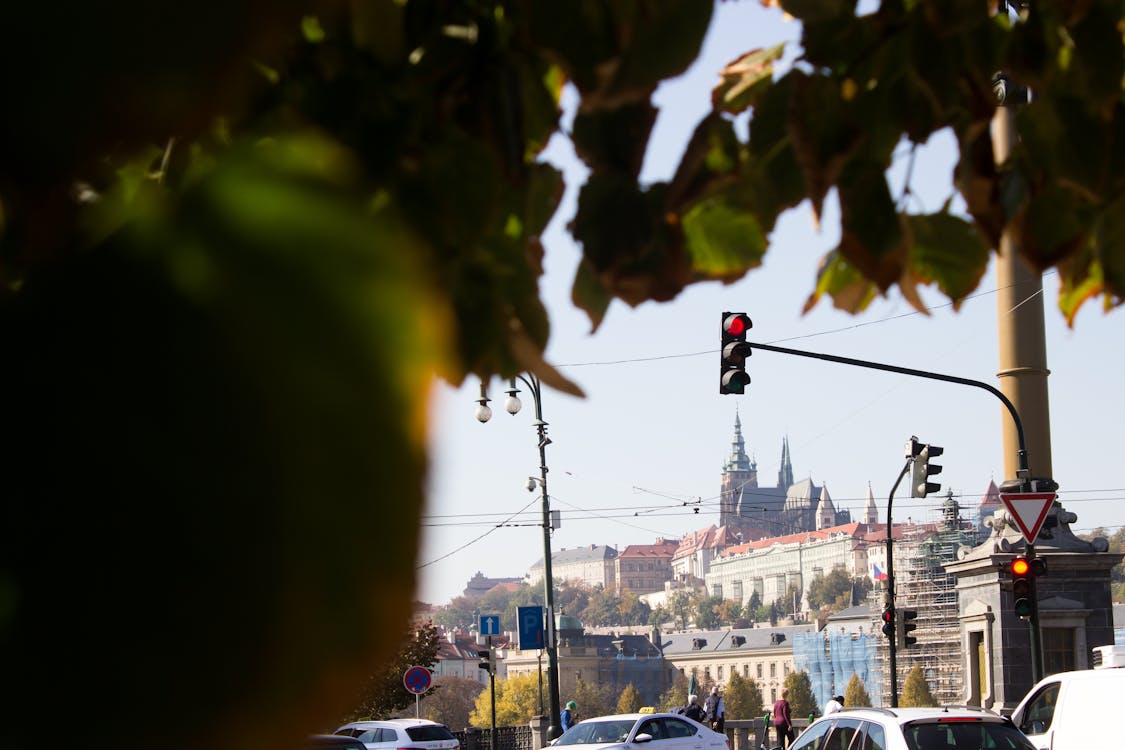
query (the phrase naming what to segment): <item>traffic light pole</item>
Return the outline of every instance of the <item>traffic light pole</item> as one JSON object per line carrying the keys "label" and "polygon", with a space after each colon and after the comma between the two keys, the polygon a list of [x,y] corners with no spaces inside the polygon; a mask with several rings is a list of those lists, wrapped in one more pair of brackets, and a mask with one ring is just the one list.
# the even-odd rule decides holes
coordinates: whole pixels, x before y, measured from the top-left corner
{"label": "traffic light pole", "polygon": [[[902,480],[911,467],[913,457],[908,457],[888,496],[886,544],[887,556],[887,593],[885,606],[890,608],[894,613],[895,605],[895,597],[892,524],[892,515],[893,497]],[[893,626],[896,630],[888,642],[891,698],[891,707],[898,707],[897,652],[897,617],[892,617]]]}

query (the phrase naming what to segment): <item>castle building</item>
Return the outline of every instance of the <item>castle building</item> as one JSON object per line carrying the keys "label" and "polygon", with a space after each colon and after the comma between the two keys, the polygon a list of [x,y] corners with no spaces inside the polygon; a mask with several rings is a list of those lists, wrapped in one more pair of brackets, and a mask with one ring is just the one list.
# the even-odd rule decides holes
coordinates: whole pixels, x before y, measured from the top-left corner
{"label": "castle building", "polygon": [[815,485],[811,478],[795,482],[787,436],[783,438],[781,463],[776,487],[759,487],[757,464],[747,453],[740,417],[736,412],[731,452],[723,468],[720,495],[720,527],[728,528],[743,541],[748,541],[831,528],[851,523],[850,511],[836,509],[825,485]]}

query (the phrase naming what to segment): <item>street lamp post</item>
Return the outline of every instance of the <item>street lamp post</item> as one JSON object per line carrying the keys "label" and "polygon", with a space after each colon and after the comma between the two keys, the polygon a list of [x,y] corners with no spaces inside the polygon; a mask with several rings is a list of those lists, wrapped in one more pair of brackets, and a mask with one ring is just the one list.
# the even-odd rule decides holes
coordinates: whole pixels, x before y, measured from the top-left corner
{"label": "street lamp post", "polygon": [[[549,715],[548,740],[552,740],[561,735],[561,711],[558,666],[557,638],[554,614],[554,602],[551,545],[551,516],[547,480],[548,469],[545,456],[545,449],[552,441],[547,435],[547,423],[542,419],[541,385],[539,380],[534,374],[519,375],[510,380],[505,408],[511,414],[519,413],[522,405],[518,397],[517,379],[526,385],[532,396],[535,410],[535,426],[537,430],[540,461],[540,475],[538,481],[541,490],[544,561],[545,641],[548,658],[548,681]],[[485,386],[482,381],[476,419],[486,423],[491,417]]]}

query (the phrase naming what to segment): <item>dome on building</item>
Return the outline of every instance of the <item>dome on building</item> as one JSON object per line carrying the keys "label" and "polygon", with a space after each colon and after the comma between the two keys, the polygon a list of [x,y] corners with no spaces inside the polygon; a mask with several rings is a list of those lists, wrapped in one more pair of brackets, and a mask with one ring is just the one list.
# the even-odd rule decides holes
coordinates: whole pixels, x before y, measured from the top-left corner
{"label": "dome on building", "polygon": [[581,637],[584,633],[584,625],[578,617],[564,613],[559,613],[556,618],[556,631],[560,637]]}

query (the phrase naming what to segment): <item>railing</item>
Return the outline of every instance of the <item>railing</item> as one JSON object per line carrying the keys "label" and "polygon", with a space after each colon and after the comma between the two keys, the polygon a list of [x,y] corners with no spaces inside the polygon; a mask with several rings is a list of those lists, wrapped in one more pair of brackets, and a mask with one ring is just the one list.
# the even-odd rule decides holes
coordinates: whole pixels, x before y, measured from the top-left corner
{"label": "railing", "polygon": [[497,726],[496,735],[493,739],[491,729],[468,728],[464,730],[453,732],[454,736],[460,741],[462,750],[535,750],[533,732],[530,726]]}

